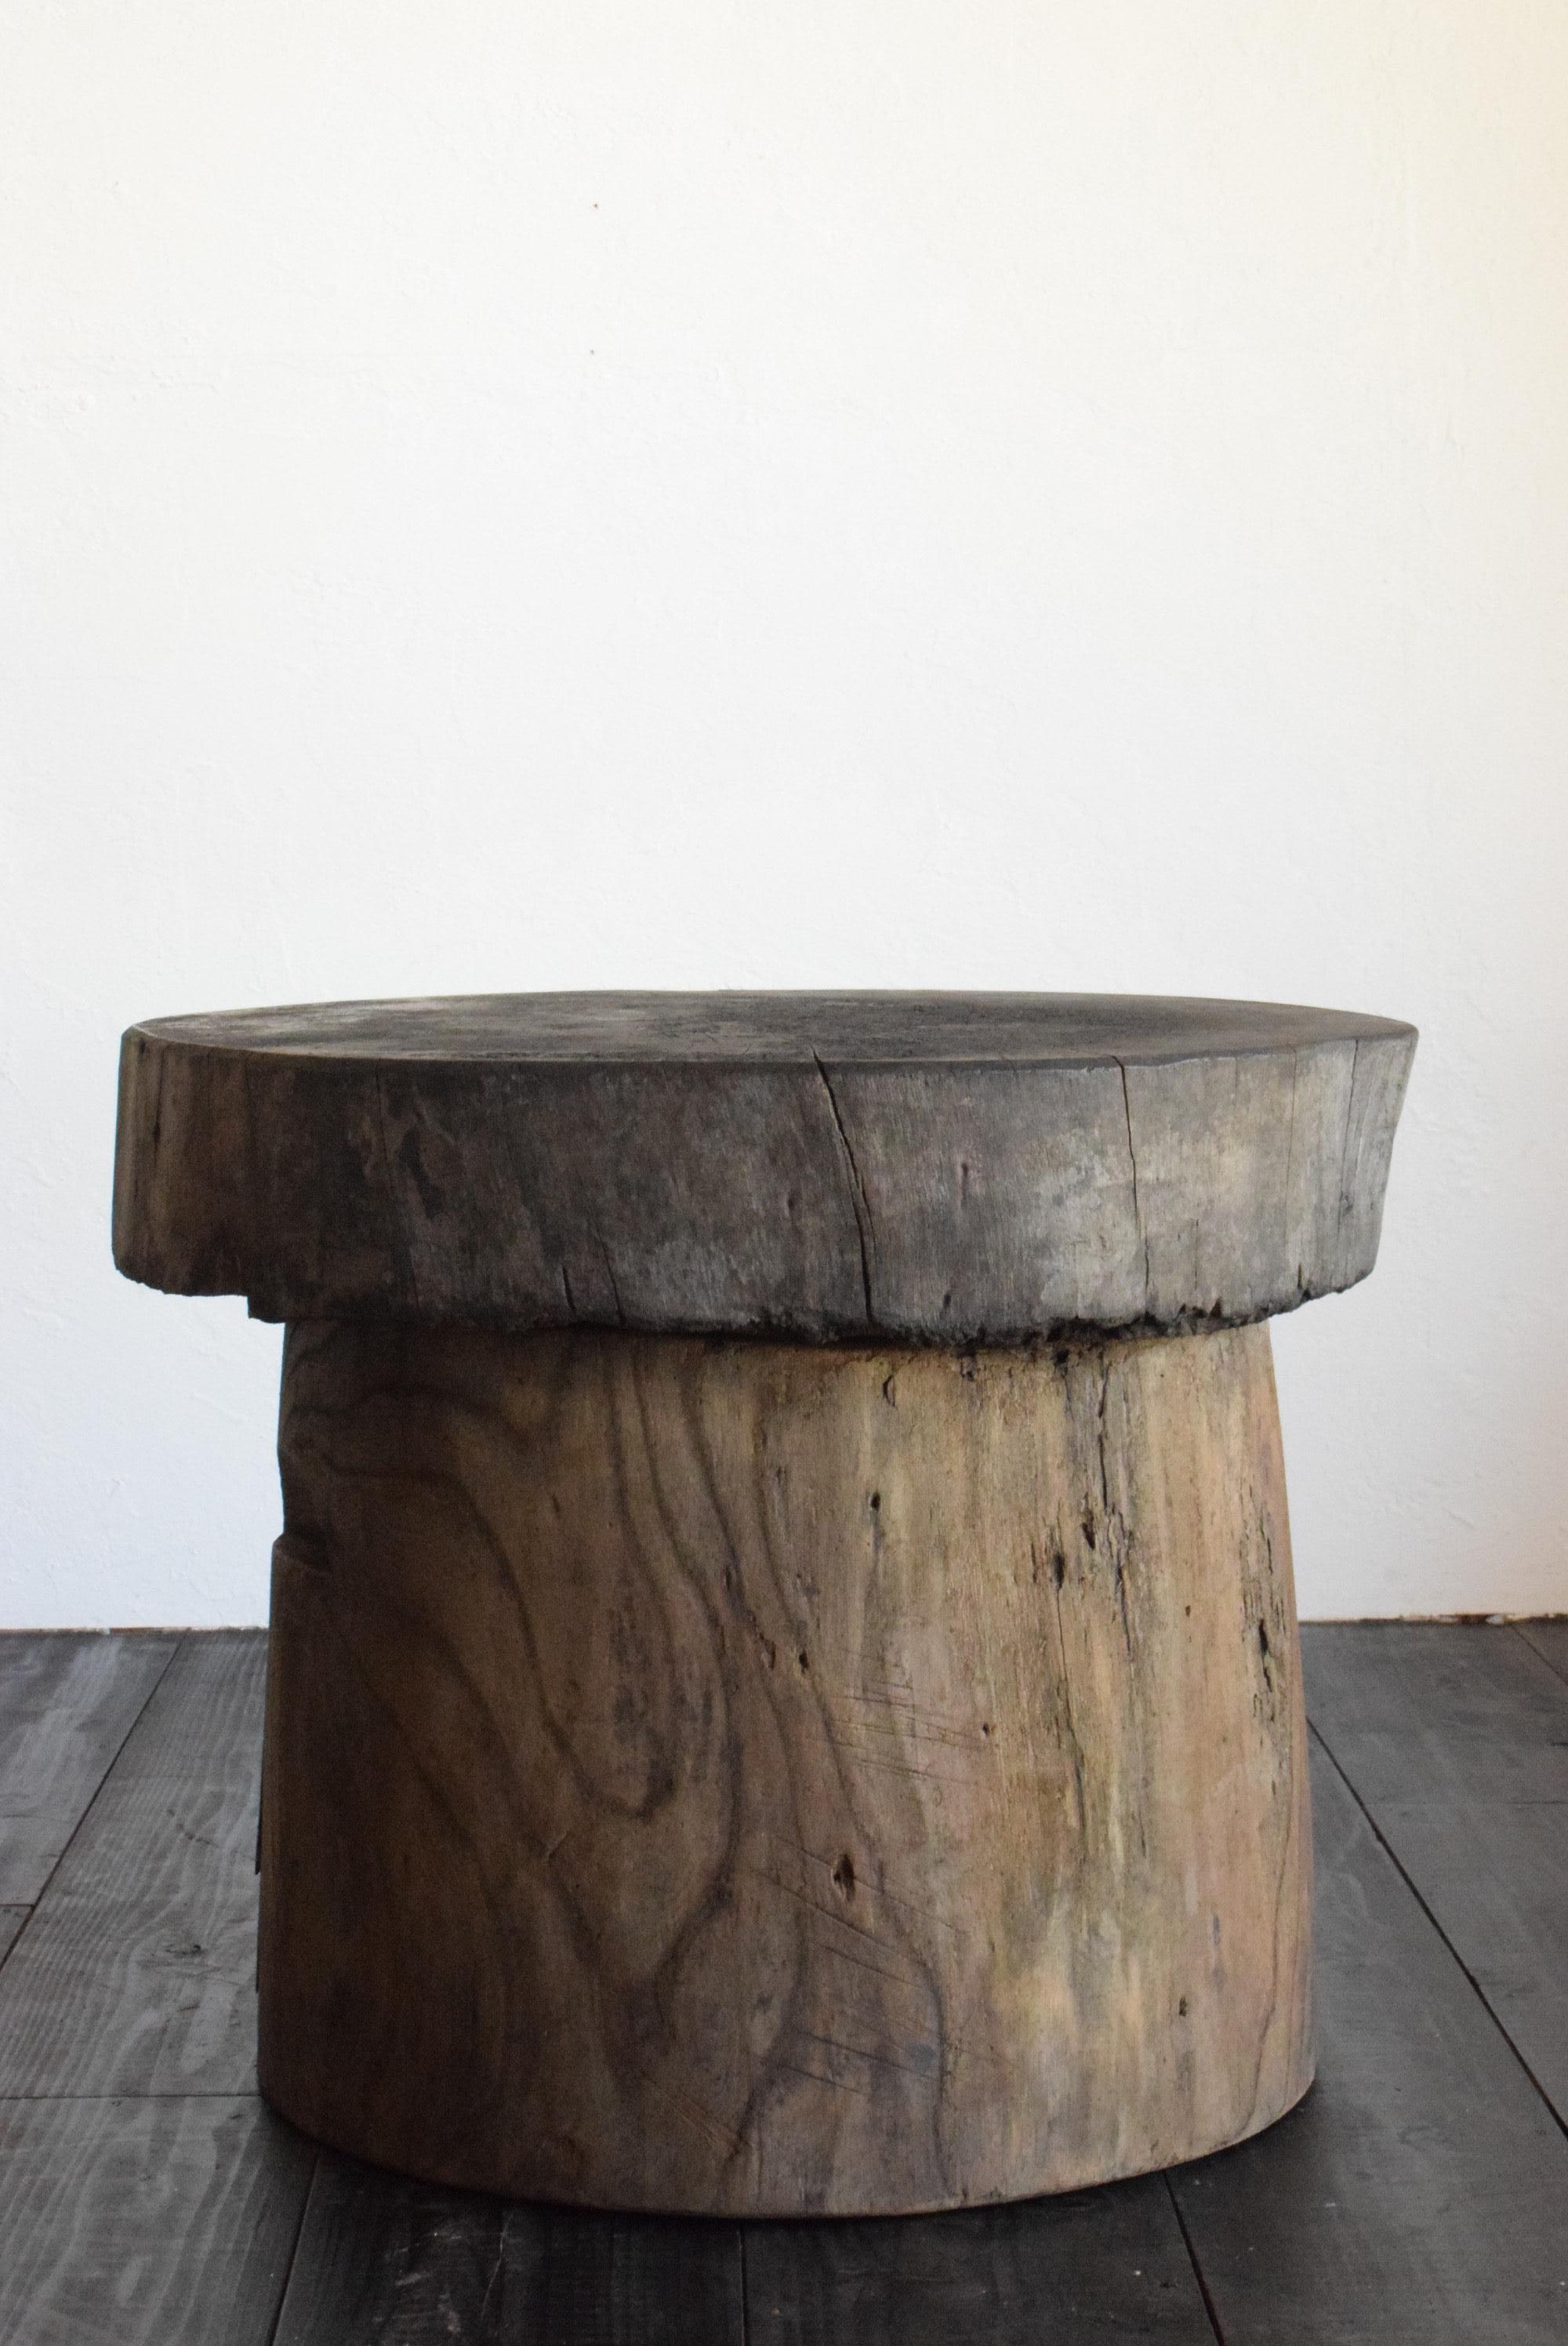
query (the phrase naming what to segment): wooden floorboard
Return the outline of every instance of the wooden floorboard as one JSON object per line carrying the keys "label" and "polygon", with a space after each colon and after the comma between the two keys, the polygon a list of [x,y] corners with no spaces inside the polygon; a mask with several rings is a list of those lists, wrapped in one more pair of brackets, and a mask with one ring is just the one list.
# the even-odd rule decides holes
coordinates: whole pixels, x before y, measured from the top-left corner
{"label": "wooden floorboard", "polygon": [[542,2346],[744,2346],[740,2227],[648,2218],[610,2217],[555,2209],[545,2215],[545,2286],[538,2334]]}
{"label": "wooden floorboard", "polygon": [[343,2346],[343,2341],[376,2341],[378,2346],[422,2346],[424,2341],[530,2340],[536,2336],[544,2241],[536,2210],[420,2184],[324,2152],[318,2162],[277,2331],[276,2346]]}
{"label": "wooden floorboard", "polygon": [[751,2346],[952,2346],[969,2340],[1002,2346],[1117,2346],[1131,2339],[1160,2341],[1162,2346],[1213,2346],[1214,2336],[1165,2184],[1150,2178],[1054,2199],[924,2218],[746,2228],[747,2335]]}
{"label": "wooden floorboard", "polygon": [[255,1840],[265,1640],[258,1632],[187,1637],[178,1647],[0,1974],[0,2096],[243,2093],[254,2090]]}
{"label": "wooden floorboard", "polygon": [[0,2335],[11,2346],[268,2346],[309,2182],[312,2153],[254,2098],[206,2097],[11,2102],[0,2105]]}
{"label": "wooden floorboard", "polygon": [[1227,2346],[1562,2346],[1568,2338],[1568,2141],[1321,1746],[1314,1742],[1313,1774],[1319,1882],[1317,1964],[1319,2083],[1297,2110],[1252,2142],[1173,2173],[1170,2181]]}
{"label": "wooden floorboard", "polygon": [[1380,1833],[1566,2127],[1568,2123],[1568,1684],[1510,1627],[1380,1624],[1316,1627],[1306,1634],[1306,1675],[1313,1721]]}
{"label": "wooden floorboard", "polygon": [[893,2221],[753,2225],[742,2227],[526,2208],[428,2187],[326,2155],[318,2168],[277,2335],[277,2346],[330,2346],[361,2338],[404,2346],[446,2338],[538,2342],[542,2346],[931,2346],[968,2336],[1007,2346],[1059,2339],[1082,2346],[1140,2337],[1175,2346],[1212,2346],[1213,2335],[1166,2189],[1157,2178],[1013,2208]]}
{"label": "wooden floorboard", "polygon": [[36,1902],[124,1741],[163,1674],[178,1643],[178,1636],[0,1632],[0,1905],[27,1905]]}
{"label": "wooden floorboard", "polygon": [[277,2346],[342,2346],[343,2341],[375,2340],[379,2346],[411,2346],[451,2339],[534,2346],[745,2346],[738,2227],[588,2214],[511,2204],[420,2184],[323,2155],[313,2185],[277,2334]]}
{"label": "wooden floorboard", "polygon": [[1566,1681],[1568,1681],[1568,1616],[1512,1625],[1518,1635]]}

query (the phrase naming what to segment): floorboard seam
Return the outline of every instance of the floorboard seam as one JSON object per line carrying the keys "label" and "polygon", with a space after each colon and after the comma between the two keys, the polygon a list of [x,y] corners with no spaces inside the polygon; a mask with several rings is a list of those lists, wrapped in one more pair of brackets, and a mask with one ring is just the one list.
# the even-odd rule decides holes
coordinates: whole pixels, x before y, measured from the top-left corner
{"label": "floorboard seam", "polygon": [[736,2226],[738,2248],[739,2283],[740,2346],[749,2346],[749,2312],[747,2260],[747,2229],[743,2220]]}
{"label": "floorboard seam", "polygon": [[126,2089],[96,2093],[0,2092],[0,2106],[49,2103],[89,2103],[149,2100],[168,2101],[212,2099],[261,2103],[263,2099],[257,2087],[226,2089]]}
{"label": "floorboard seam", "polygon": [[1479,1983],[1380,1826],[1376,1817],[1316,1724],[1309,1722],[1311,1731],[1378,1841],[1472,1990],[1560,2131],[1568,2138],[1568,2121],[1559,2111]]}
{"label": "floorboard seam", "polygon": [[1218,2346],[1226,2346],[1225,2334],[1171,2176],[1167,2171],[1162,2178],[1189,2260],[1205,2310]]}
{"label": "floorboard seam", "polygon": [[0,1915],[8,1911],[14,1912],[21,1910],[24,1918],[17,1927],[15,1937],[4,1948],[0,1948],[0,1970],[4,1967],[17,1941],[23,1934],[32,1919],[37,1902],[15,1901],[8,1902],[5,1908],[0,1910]]}
{"label": "floorboard seam", "polygon": [[1564,1684],[1568,1686],[1568,1671],[1563,1670],[1527,1636],[1521,1625],[1510,1623],[1509,1627],[1535,1659],[1540,1662]]}
{"label": "floorboard seam", "polygon": [[320,2168],[321,2156],[319,2151],[312,2156],[309,2179],[301,2195],[299,2214],[272,2319],[268,2330],[266,2346],[274,2346],[281,2326],[290,2289]]}
{"label": "floorboard seam", "polygon": [[113,1771],[177,1657],[187,1641],[187,1633],[178,1635],[163,1667],[148,1689],[146,1697],[135,1713],[60,1850],[11,1945],[0,1958],[0,1969],[10,1959],[29,1931],[60,1870],[102,1793]]}

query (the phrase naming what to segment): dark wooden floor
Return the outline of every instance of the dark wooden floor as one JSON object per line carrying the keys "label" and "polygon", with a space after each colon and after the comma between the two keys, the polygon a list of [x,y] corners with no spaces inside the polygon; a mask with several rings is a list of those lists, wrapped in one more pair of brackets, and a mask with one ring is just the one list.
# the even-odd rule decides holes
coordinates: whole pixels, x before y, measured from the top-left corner
{"label": "dark wooden floor", "polygon": [[1319,1860],[1319,2083],[1300,2109],[1259,2140],[1167,2176],[1013,2208],[898,2221],[739,2227],[577,2216],[443,2193],[319,2154],[257,2100],[253,2076],[254,1837],[264,1646],[260,1635],[0,1637],[0,2339],[5,2346],[332,2346],[523,2340],[555,2345],[928,2346],[928,2341],[1080,2346],[1133,2340],[1234,2346],[1516,2346],[1568,2340],[1568,1621],[1514,1627],[1331,1627],[1307,1633]]}

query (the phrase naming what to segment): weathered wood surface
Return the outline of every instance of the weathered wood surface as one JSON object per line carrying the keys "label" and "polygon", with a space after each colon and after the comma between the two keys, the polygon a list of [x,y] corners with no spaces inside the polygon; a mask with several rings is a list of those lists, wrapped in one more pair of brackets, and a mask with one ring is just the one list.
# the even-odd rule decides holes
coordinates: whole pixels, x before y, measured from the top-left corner
{"label": "weathered wood surface", "polygon": [[115,1220],[116,1260],[129,1276],[180,1293],[242,1292],[263,1319],[373,1317],[523,1330],[572,1326],[960,1344],[1084,1330],[1166,1330],[1247,1323],[1357,1281],[1373,1267],[1391,1142],[1416,1035],[1400,1023],[1281,1006],[1125,997],[931,994],[543,995],[313,1007],[150,1022],[128,1030],[123,1047]]}
{"label": "weathered wood surface", "polygon": [[261,2082],[280,2110],[338,2147],[441,2180],[589,2204],[750,2214],[917,2208],[1048,2191],[1168,2164],[1268,2124],[1308,2083],[1308,1837],[1301,1696],[1268,1331],[979,1356],[578,1334],[529,1337],[335,1325],[290,1330],[280,1437],[286,1531],[277,1548],[263,1833]]}
{"label": "weathered wood surface", "polygon": [[1568,2320],[1568,2140],[1319,1745],[1312,1767],[1319,1892],[1317,1914],[1318,2084],[1304,2104],[1264,2137],[1168,2178],[1227,2346],[1563,2346]]}
{"label": "weathered wood surface", "polygon": [[1039,2346],[1058,2340],[1074,2346],[1125,2346],[1127,2341],[1156,2341],[1156,2346],[1213,2346],[1214,2334],[1164,2181],[1144,2178],[1089,2193],[1006,2208],[962,2211],[937,2218],[748,2228],[746,2245],[748,2346]]}
{"label": "weathered wood surface", "polygon": [[222,1634],[184,1639],[158,1685],[49,1884],[48,1892],[0,1971],[0,2095],[107,2096],[143,2093],[241,2094],[253,2086],[258,1752],[265,1671],[265,1639],[258,1634]]}
{"label": "weathered wood surface", "polygon": [[11,2346],[269,2346],[313,2163],[311,2150],[253,2098],[179,2097],[0,2101],[0,2336]]}
{"label": "weathered wood surface", "polygon": [[1568,2128],[1568,1687],[1511,1627],[1386,1624],[1321,1625],[1307,1630],[1307,1676],[1313,1722],[1361,1798],[1370,1818],[1564,2124]]}
{"label": "weathered wood surface", "polygon": [[0,1964],[2,1964],[33,1909],[25,1905],[9,1905],[0,1908]]}
{"label": "weathered wood surface", "polygon": [[176,1648],[177,1637],[147,1634],[117,1637],[91,1634],[0,1632],[0,1902],[26,1905],[35,1902]]}

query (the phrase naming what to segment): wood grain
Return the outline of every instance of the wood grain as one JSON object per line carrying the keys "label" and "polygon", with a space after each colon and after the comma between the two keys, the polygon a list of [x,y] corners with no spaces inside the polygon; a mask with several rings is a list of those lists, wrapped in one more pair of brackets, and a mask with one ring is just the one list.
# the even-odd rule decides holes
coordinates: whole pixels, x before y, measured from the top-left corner
{"label": "wood grain", "polygon": [[30,1907],[23,1905],[0,1907],[0,1964],[3,1964],[20,1931],[32,1911]]}
{"label": "wood grain", "polygon": [[313,2152],[253,2098],[207,2097],[0,2101],[0,2337],[20,2346],[268,2346],[310,2178]]}
{"label": "wood grain", "polygon": [[0,1972],[0,2095],[241,2093],[254,2088],[255,1852],[259,1734],[264,1700],[265,1638],[258,1633],[223,1633],[184,1639],[137,1721],[34,1916]]}
{"label": "wood grain", "polygon": [[1317,1920],[1319,2083],[1305,2103],[1264,2137],[1168,2178],[1227,2346],[1560,2346],[1568,2331],[1568,2141],[1319,1745],[1312,1767],[1319,1892]]}
{"label": "wood grain", "polygon": [[36,1901],[128,1732],[168,1664],[178,1638],[152,1634],[112,1637],[93,1633],[0,1633],[0,1902],[27,1904]]}
{"label": "wood grain", "polygon": [[528,1338],[308,1323],[289,1331],[280,1440],[286,1526],[276,1556],[263,1841],[261,2086],[285,2115],[337,2147],[439,2180],[587,2204],[752,2215],[909,2209],[1022,2196],[1164,2166],[1268,2125],[1308,2083],[1307,1821],[1302,1703],[1268,1331],[972,1355],[570,1334]]}
{"label": "wood grain", "polygon": [[124,1037],[116,1183],[115,1258],[128,1276],[178,1293],[243,1292],[262,1319],[363,1317],[523,1330],[578,1326],[962,1345],[1053,1333],[1240,1325],[1356,1282],[1373,1267],[1392,1139],[1416,1037],[1402,1023],[1289,1006],[1114,996],[614,994],[328,1005],[145,1022]]}
{"label": "wood grain", "polygon": [[1389,1846],[1563,2123],[1568,2127],[1568,1687],[1512,1627],[1400,1624],[1318,1625],[1307,1632],[1308,1686],[1315,1725]]}

